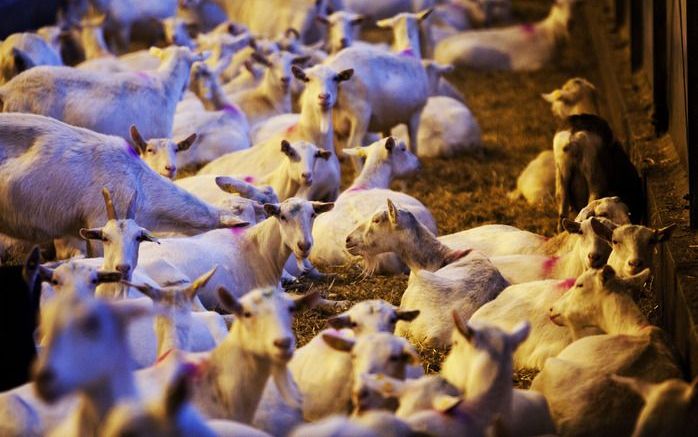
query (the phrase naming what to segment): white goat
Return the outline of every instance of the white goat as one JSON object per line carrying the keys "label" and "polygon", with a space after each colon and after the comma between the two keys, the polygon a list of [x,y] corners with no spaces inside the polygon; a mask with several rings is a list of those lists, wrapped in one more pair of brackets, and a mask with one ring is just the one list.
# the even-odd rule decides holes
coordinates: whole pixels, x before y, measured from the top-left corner
{"label": "white goat", "polygon": [[140,264],[146,272],[153,276],[157,273],[159,261],[165,260],[176,266],[190,278],[198,277],[205,272],[213,265],[219,265],[219,271],[199,295],[207,308],[214,308],[219,303],[215,293],[218,286],[223,285],[230,289],[235,296],[240,297],[254,288],[276,286],[279,282],[284,265],[292,253],[299,260],[307,258],[313,244],[312,227],[315,216],[330,210],[334,205],[330,203],[310,202],[295,198],[291,198],[278,205],[266,204],[265,208],[270,218],[248,229],[223,229],[209,232],[192,237],[160,239],[160,244],[143,244],[140,251]]}
{"label": "white goat", "polygon": [[58,66],[63,65],[59,54],[45,41],[40,36],[30,33],[16,33],[8,36],[5,40],[0,43],[0,85],[4,84],[22,72],[37,66],[46,65]]}
{"label": "white goat", "polygon": [[[4,182],[0,190],[0,231],[30,241],[43,241],[68,235],[77,236],[81,227],[95,227],[107,220],[98,189],[85,191],[77,187],[110,187],[115,205],[123,211],[136,193],[138,201],[134,209],[139,223],[147,229],[165,231],[199,232],[215,228],[241,225],[240,221],[230,213],[202,202],[152,171],[122,139],[103,135],[80,128],[73,127],[47,117],[25,114],[0,114],[0,144],[4,153],[0,156],[0,173]],[[55,199],[63,199],[59,208],[56,204]],[[61,175],[57,184],[56,171]],[[114,181],[119,181],[118,187],[114,187]],[[21,196],[16,190],[21,187]]]}
{"label": "white goat", "polygon": [[177,172],[176,154],[188,150],[197,141],[197,134],[193,133],[181,141],[176,142],[169,138],[161,138],[151,139],[145,141],[134,124],[130,129],[131,138],[136,148],[137,153],[149,167],[162,176],[169,179],[175,179]]}
{"label": "white goat", "polygon": [[694,379],[691,384],[679,379],[670,379],[660,383],[654,384],[635,378],[628,378],[615,375],[611,377],[615,383],[624,385],[644,399],[644,406],[640,412],[632,437],[651,436],[649,435],[665,437],[680,435],[689,435],[693,430],[698,429],[698,423],[696,419],[696,397],[698,393],[698,379]]}
{"label": "white goat", "polygon": [[406,437],[414,434],[408,424],[391,413],[384,411],[370,411],[360,415],[348,417],[339,415],[333,416],[323,419],[311,424],[302,425],[295,428],[291,434],[292,437],[304,437],[308,436],[319,437],[349,437],[353,436],[372,437]]}
{"label": "white goat", "polygon": [[428,58],[432,57],[433,43],[430,38],[424,38],[420,28],[424,25],[424,21],[432,14],[433,9],[426,9],[417,13],[406,12],[402,12],[392,17],[377,21],[376,25],[381,28],[390,28],[393,32],[392,51],[398,53],[409,54],[421,58],[423,55]]}
{"label": "white goat", "polygon": [[[194,54],[187,48],[173,46],[163,50],[152,47],[151,51],[160,57],[162,62],[158,70],[149,72],[103,74],[64,67],[38,67],[22,73],[0,88],[0,100],[3,112],[27,112],[49,116],[73,125],[87,128],[103,134],[117,135],[128,141],[130,137],[130,126],[138,120],[144,138],[167,138],[171,136],[173,119],[176,105],[181,98],[189,80],[190,69],[193,62],[205,59],[204,55]],[[100,109],[95,111],[95,104]]]}
{"label": "white goat", "polygon": [[457,67],[467,67],[490,70],[502,70],[531,71],[538,70],[550,61],[559,43],[568,37],[568,26],[572,16],[572,9],[577,0],[556,0],[548,16],[540,22],[501,28],[469,31],[456,34],[442,40],[436,45],[434,59],[439,62],[451,64]]}
{"label": "white goat", "polygon": [[[383,207],[388,199],[392,199],[417,216],[431,232],[436,232],[436,224],[431,214],[425,206],[416,199],[406,194],[390,190],[389,186],[392,179],[408,176],[419,169],[419,161],[406,147],[404,143],[395,141],[392,136],[375,142],[369,146],[356,149],[345,149],[347,153],[366,160],[361,173],[355,180],[351,187],[342,193],[337,200],[335,209],[332,213],[319,218],[313,230],[317,243],[311,254],[310,260],[316,265],[339,265],[344,264],[351,259],[344,246],[348,234],[360,223],[372,216],[376,209]],[[377,259],[375,264],[367,267],[367,272],[375,268],[387,273],[396,273],[404,270],[404,265],[392,254],[386,254]]]}
{"label": "white goat", "polygon": [[[243,174],[253,170],[261,176],[273,170],[278,164],[278,145],[283,138],[289,141],[305,140],[327,151],[334,151],[334,132],[332,120],[332,109],[337,99],[339,84],[350,79],[354,73],[350,68],[339,73],[327,67],[320,65],[304,70],[294,66],[293,71],[296,78],[306,83],[306,88],[301,100],[301,114],[297,124],[285,132],[281,132],[249,150],[227,154],[205,166],[198,174]],[[298,194],[309,199],[336,199],[339,192],[340,172],[338,158],[333,154],[329,160],[325,170],[316,175],[315,183]]]}
{"label": "white goat", "polygon": [[595,86],[587,80],[583,78],[576,77],[568,80],[561,88],[546,94],[542,94],[543,99],[550,103],[553,115],[559,119],[564,119],[570,115],[583,114],[585,113],[599,115],[600,113],[598,101],[597,90]]}
{"label": "white goat", "polygon": [[507,194],[510,200],[516,200],[522,197],[531,205],[545,204],[554,201],[555,195],[555,160],[552,150],[546,150],[541,152],[526,166],[517,179],[516,184],[516,189]]}
{"label": "white goat", "polygon": [[[477,398],[482,391],[481,384],[490,378],[503,384],[513,373],[512,356],[520,345],[528,338],[530,331],[530,323],[524,322],[517,325],[510,331],[487,324],[479,324],[475,322],[463,323],[454,310],[453,316],[457,332],[453,334],[453,346],[443,363],[441,376],[465,393],[466,400],[470,401]],[[510,383],[491,394],[499,396],[498,402],[490,404],[486,407],[493,416],[500,415],[505,428],[514,436],[536,436],[555,432],[545,398],[537,393],[512,389]],[[489,377],[483,378],[484,373]]]}
{"label": "white goat", "polygon": [[388,0],[377,2],[366,0],[343,0],[345,9],[358,14],[361,14],[374,20],[378,20],[392,17],[402,12],[416,12],[434,5],[435,1],[431,0]]}
{"label": "white goat", "polygon": [[335,54],[341,50],[350,46],[354,45],[355,40],[358,40],[360,24],[364,21],[363,16],[347,11],[337,11],[326,17],[319,15],[316,19],[327,26],[327,32],[325,45],[326,51],[330,54]]}
{"label": "white goat", "polygon": [[[649,269],[627,279],[618,278],[610,265],[602,269],[589,272],[578,279],[574,287],[550,309],[551,318],[555,321],[569,327],[574,337],[585,327],[592,326],[600,329],[606,334],[588,336],[573,342],[554,358],[549,358],[532,383],[532,389],[540,392],[546,397],[559,432],[565,435],[607,433],[615,435],[629,435],[633,429],[635,418],[641,407],[636,397],[628,396],[628,388],[611,382],[609,375],[616,374],[632,377],[638,377],[651,382],[680,377],[682,373],[661,330],[649,324],[638,307],[633,301],[630,290],[639,288],[649,278]],[[599,408],[600,405],[613,405],[613,408]]]}
{"label": "white goat", "polygon": [[[333,116],[339,133],[348,136],[345,146],[351,148],[360,147],[366,132],[382,132],[386,137],[390,129],[399,124],[403,123],[407,125],[410,148],[414,154],[418,152],[418,133],[421,113],[429,95],[427,75],[418,57],[408,54],[394,54],[377,49],[363,47],[359,48],[350,47],[327,59],[325,65],[340,71],[347,68],[354,68],[356,72],[355,78],[340,88]],[[344,131],[344,126],[348,126],[348,131]]]}

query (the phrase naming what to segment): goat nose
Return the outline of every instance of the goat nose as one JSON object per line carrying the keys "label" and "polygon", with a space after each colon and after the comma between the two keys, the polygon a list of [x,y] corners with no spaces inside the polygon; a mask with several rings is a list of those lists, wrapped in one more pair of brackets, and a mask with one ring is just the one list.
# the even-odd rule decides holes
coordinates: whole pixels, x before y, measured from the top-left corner
{"label": "goat nose", "polygon": [[326,101],[329,100],[330,96],[329,93],[323,93],[318,95],[318,99],[322,101]]}
{"label": "goat nose", "polygon": [[281,80],[282,83],[286,85],[290,83],[290,78],[288,77],[282,77]]}
{"label": "goat nose", "polygon": [[351,235],[348,235],[345,240],[345,244],[346,242],[347,244],[351,242],[352,240],[352,239]]}
{"label": "goat nose", "polygon": [[285,337],[283,338],[274,340],[273,345],[274,343],[274,346],[285,351],[290,349],[290,348],[292,344],[292,339],[289,337]]}
{"label": "goat nose", "polygon": [[311,243],[307,242],[298,242],[298,244],[297,245],[300,250],[304,252],[308,252],[309,251],[311,247]]}

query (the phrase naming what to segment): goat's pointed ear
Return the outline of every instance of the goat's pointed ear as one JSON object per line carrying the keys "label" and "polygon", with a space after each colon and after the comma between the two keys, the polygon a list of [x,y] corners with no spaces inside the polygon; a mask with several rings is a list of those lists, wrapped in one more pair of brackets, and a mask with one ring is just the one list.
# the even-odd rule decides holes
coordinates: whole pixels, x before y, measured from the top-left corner
{"label": "goat's pointed ear", "polygon": [[429,8],[427,9],[422,11],[417,14],[417,17],[419,21],[422,21],[429,17],[433,12],[434,10],[433,8]]}
{"label": "goat's pointed ear", "polygon": [[223,191],[233,194],[243,194],[246,188],[246,183],[237,179],[231,177],[225,176],[216,176],[215,181],[216,185]]}
{"label": "goat's pointed ear", "polygon": [[596,217],[591,217],[590,221],[592,229],[596,235],[608,242],[612,242],[613,238],[613,229],[612,229]]}
{"label": "goat's pointed ear", "polygon": [[332,155],[332,152],[327,150],[318,150],[315,155],[318,159],[319,158],[326,160],[329,160]]}
{"label": "goat's pointed ear", "polygon": [[652,384],[641,380],[641,379],[629,377],[620,376],[620,375],[613,374],[609,375],[610,379],[617,384],[625,387],[638,394],[644,399],[646,399],[652,388]]}
{"label": "goat's pointed ear", "polygon": [[312,204],[313,209],[316,214],[321,214],[329,211],[333,209],[335,204],[333,203],[335,202],[323,202],[313,201]]}
{"label": "goat's pointed ear", "polygon": [[432,402],[432,408],[437,411],[443,414],[449,414],[462,403],[465,400],[461,397],[443,394],[440,394],[435,397]]}
{"label": "goat's pointed ear", "polygon": [[139,284],[124,280],[122,280],[121,283],[129,287],[134,288],[152,300],[157,302],[162,298],[162,294],[159,289],[148,284]]}
{"label": "goat's pointed ear", "polygon": [[467,341],[471,341],[474,335],[473,329],[465,322],[460,318],[460,316],[456,310],[452,310],[452,316],[454,323],[455,327],[458,331]]}
{"label": "goat's pointed ear", "polygon": [[651,269],[647,268],[633,276],[631,276],[623,279],[623,282],[627,285],[635,289],[639,289],[644,286],[650,278],[651,274]]}
{"label": "goat's pointed ear", "polygon": [[601,273],[601,278],[602,284],[606,284],[610,281],[614,279],[616,277],[616,273],[614,269],[609,265],[606,265],[602,268]]}
{"label": "goat's pointed ear", "polygon": [[353,18],[350,22],[350,23],[352,26],[359,25],[364,21],[364,16],[360,15],[356,16],[358,17]]}
{"label": "goat's pointed ear", "polygon": [[97,281],[99,284],[106,283],[112,283],[119,282],[122,277],[122,273],[115,271],[105,271],[99,270],[101,271],[97,271]]}
{"label": "goat's pointed ear", "polygon": [[386,19],[382,19],[375,22],[375,25],[380,28],[390,28],[393,26],[393,22],[394,22],[393,18],[384,18]]}
{"label": "goat's pointed ear", "polygon": [[191,395],[191,388],[189,378],[186,372],[182,370],[175,378],[165,391],[164,399],[165,413],[167,417],[173,420],[176,418],[179,413],[187,404]]}
{"label": "goat's pointed ear", "polygon": [[562,218],[562,226],[564,230],[571,234],[580,234],[582,233],[581,228],[581,224],[578,222],[570,220],[566,218]]}
{"label": "goat's pointed ear", "polygon": [[147,307],[127,300],[113,303],[110,303],[111,306],[123,327],[126,326],[133,320],[143,317],[151,316],[153,315],[153,311],[152,307]]}
{"label": "goat's pointed ear", "polygon": [[258,52],[253,52],[251,56],[256,62],[263,65],[268,68],[271,68],[273,65],[269,59],[265,56]]}
{"label": "goat's pointed ear", "polygon": [[218,265],[216,265],[210,270],[199,277],[186,289],[185,293],[188,299],[193,300],[199,290],[206,285],[216,272]]}
{"label": "goat's pointed ear", "polygon": [[322,15],[317,15],[315,18],[317,22],[322,24],[329,25],[329,20],[326,16]]}
{"label": "goat's pointed ear", "polygon": [[34,67],[35,65],[34,61],[23,51],[13,46],[12,50],[12,54],[14,61],[15,70],[17,74]]}
{"label": "goat's pointed ear", "polygon": [[243,314],[244,310],[242,305],[228,290],[223,287],[219,287],[217,291],[219,302],[222,308],[226,311],[239,317]]}
{"label": "goat's pointed ear", "polygon": [[136,149],[139,154],[143,154],[147,148],[147,142],[143,138],[135,125],[130,125],[130,134],[133,141],[136,146]]}
{"label": "goat's pointed ear", "polygon": [[357,147],[353,148],[344,148],[342,151],[345,155],[350,156],[354,156],[360,158],[366,158],[366,154],[365,147]]}
{"label": "goat's pointed ear", "polygon": [[309,80],[303,69],[296,65],[292,65],[291,69],[294,76],[295,77],[299,80],[304,82],[308,82]]}
{"label": "goat's pointed ear", "polygon": [[81,228],[79,232],[80,237],[85,240],[103,240],[103,233],[101,228],[90,228],[92,229],[85,228]]}
{"label": "goat's pointed ear", "polygon": [[654,230],[653,241],[654,243],[658,243],[668,241],[676,227],[676,224],[671,224],[663,228],[657,229]]}
{"label": "goat's pointed ear", "polygon": [[350,80],[354,73],[354,69],[346,69],[337,74],[336,78],[335,76],[335,81],[340,82]]}
{"label": "goat's pointed ear", "polygon": [[304,295],[298,298],[294,299],[294,305],[295,309],[299,311],[312,308],[317,305],[321,300],[321,295],[317,292],[312,292]]}
{"label": "goat's pointed ear", "polygon": [[420,314],[420,310],[396,310],[396,316],[397,320],[405,321],[408,322],[414,320]]}
{"label": "goat's pointed ear", "polygon": [[345,338],[341,336],[329,333],[323,333],[322,338],[325,343],[332,348],[338,351],[346,352],[350,352],[355,344],[354,340],[349,338]]}
{"label": "goat's pointed ear", "polygon": [[528,338],[531,329],[531,325],[528,321],[524,321],[517,325],[514,329],[509,335],[510,343],[514,349],[515,349]]}
{"label": "goat's pointed ear", "polygon": [[298,56],[294,58],[293,58],[291,62],[294,65],[302,65],[306,63],[310,60],[310,56]]}
{"label": "goat's pointed ear", "polygon": [[327,320],[328,325],[337,330],[345,328],[352,328],[352,322],[350,316],[345,314],[341,314],[336,316],[332,317]]}
{"label": "goat's pointed ear", "polygon": [[38,268],[39,273],[39,277],[40,281],[51,281],[54,271],[51,269],[47,267],[41,265],[40,264]]}
{"label": "goat's pointed ear", "polygon": [[280,206],[275,204],[271,204],[267,203],[268,204],[264,204],[264,210],[268,217],[272,217],[273,216],[275,217],[280,215],[281,211]]}
{"label": "goat's pointed ear", "polygon": [[555,90],[549,93],[545,93],[541,94],[541,97],[546,101],[550,103],[551,103],[555,102],[558,98],[560,94],[560,90]]}
{"label": "goat's pointed ear", "polygon": [[299,159],[298,153],[295,149],[288,141],[284,139],[284,140],[281,141],[281,150],[288,158],[292,160],[296,160]]}
{"label": "goat's pointed ear", "polygon": [[395,148],[396,144],[395,138],[391,136],[390,136],[386,138],[385,143],[385,149],[389,151],[390,152]]}
{"label": "goat's pointed ear", "polygon": [[145,241],[151,242],[155,243],[160,244],[160,243],[159,239],[154,236],[146,229],[142,229],[140,236],[138,237],[138,241],[142,242]]}
{"label": "goat's pointed ear", "polygon": [[197,138],[197,134],[193,133],[185,139],[177,143],[177,147],[176,152],[179,152],[187,150],[196,142]]}
{"label": "goat's pointed ear", "polygon": [[387,199],[387,208],[389,221],[394,225],[398,224],[398,210],[394,203],[393,203],[391,199]]}

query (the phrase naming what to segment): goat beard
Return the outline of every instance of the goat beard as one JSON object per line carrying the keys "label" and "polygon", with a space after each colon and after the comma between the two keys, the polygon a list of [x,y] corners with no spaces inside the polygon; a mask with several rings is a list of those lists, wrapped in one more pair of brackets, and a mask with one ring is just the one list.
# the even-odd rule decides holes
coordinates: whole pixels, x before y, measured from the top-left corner
{"label": "goat beard", "polygon": [[273,364],[272,371],[271,371],[274,382],[283,400],[289,405],[295,408],[301,408],[302,398],[298,388],[290,372],[285,364]]}
{"label": "goat beard", "polygon": [[327,134],[330,128],[332,114],[331,110],[327,110],[329,111],[322,111],[320,117],[320,132],[323,134]]}

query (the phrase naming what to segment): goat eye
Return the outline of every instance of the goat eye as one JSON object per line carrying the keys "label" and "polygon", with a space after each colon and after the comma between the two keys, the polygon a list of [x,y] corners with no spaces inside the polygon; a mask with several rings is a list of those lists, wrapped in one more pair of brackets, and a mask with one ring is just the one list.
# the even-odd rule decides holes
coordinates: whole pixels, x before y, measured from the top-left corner
{"label": "goat eye", "polygon": [[52,285],[57,286],[59,285],[59,281],[54,279],[53,278],[50,282]]}
{"label": "goat eye", "polygon": [[247,318],[251,318],[252,317],[252,313],[248,311],[246,311],[243,313],[243,317]]}
{"label": "goat eye", "polygon": [[98,284],[99,280],[98,282],[98,278],[93,278],[91,281],[92,284],[94,285]]}
{"label": "goat eye", "polygon": [[578,284],[574,287],[579,288],[583,288],[583,284]]}
{"label": "goat eye", "polygon": [[614,240],[613,239],[612,244],[616,245],[619,244],[618,240]]}
{"label": "goat eye", "polygon": [[380,223],[381,219],[380,221],[380,217],[376,217],[373,219],[373,223]]}
{"label": "goat eye", "polygon": [[400,360],[400,356],[392,355],[389,358],[389,360],[392,362],[396,362]]}
{"label": "goat eye", "polygon": [[285,215],[280,215],[280,219],[283,221],[286,221],[287,219]]}
{"label": "goat eye", "polygon": [[154,154],[154,150],[152,149],[147,149],[147,152],[152,154],[153,152]]}
{"label": "goat eye", "polygon": [[295,304],[290,306],[289,307],[289,313],[295,313],[297,309]]}

